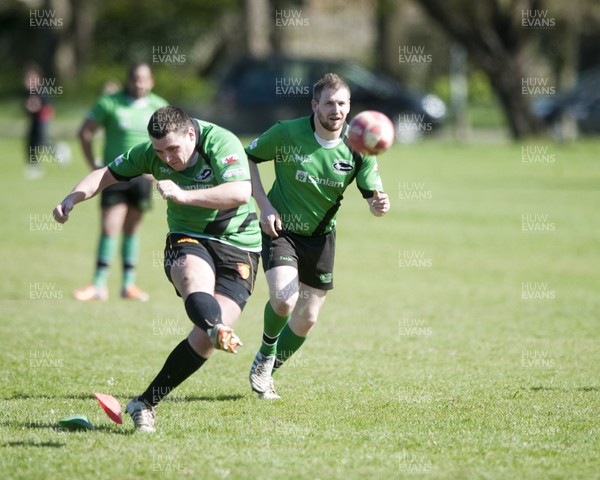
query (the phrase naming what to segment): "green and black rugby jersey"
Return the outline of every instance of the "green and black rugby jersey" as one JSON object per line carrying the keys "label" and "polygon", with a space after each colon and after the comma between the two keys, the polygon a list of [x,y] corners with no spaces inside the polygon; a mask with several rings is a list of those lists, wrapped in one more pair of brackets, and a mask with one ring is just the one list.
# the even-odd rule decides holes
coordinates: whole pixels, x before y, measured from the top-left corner
{"label": "green and black rugby jersey", "polygon": [[347,126],[342,135],[343,141],[333,142],[331,147],[321,145],[315,135],[314,115],[290,120],[280,121],[252,142],[246,149],[249,159],[257,163],[274,160],[275,180],[268,196],[271,203],[281,216],[283,230],[306,236],[322,235],[330,232],[335,226],[336,217],[345,190],[354,179],[364,198],[372,198],[374,190],[384,191],[377,165],[376,157],[359,154],[350,149],[346,136]]}
{"label": "green and black rugby jersey", "polygon": [[161,107],[168,105],[167,101],[152,92],[142,98],[136,99],[128,95],[124,90],[114,94],[101,96],[88,115],[89,118],[105,128],[105,143],[103,155],[103,165],[107,165],[119,155],[136,145],[149,140],[147,129],[148,122],[154,111]]}
{"label": "green and black rugby jersey", "polygon": [[[115,178],[119,180],[127,180],[145,173],[152,174],[156,180],[171,180],[184,190],[206,189],[228,182],[250,180],[248,161],[242,145],[234,134],[216,125],[206,122],[195,120],[199,142],[196,149],[197,163],[182,172],[177,172],[159,159],[154,150],[150,141],[137,145],[111,162],[108,167]],[[261,239],[259,223],[253,198],[249,202],[236,208],[218,210],[194,206],[181,205],[167,198],[167,219],[170,232],[215,239],[249,251],[260,251]]]}

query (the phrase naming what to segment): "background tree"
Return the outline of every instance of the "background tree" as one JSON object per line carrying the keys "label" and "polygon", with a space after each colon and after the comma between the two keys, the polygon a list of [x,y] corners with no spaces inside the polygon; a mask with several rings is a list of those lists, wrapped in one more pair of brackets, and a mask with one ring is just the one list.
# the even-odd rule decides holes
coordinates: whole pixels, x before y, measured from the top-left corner
{"label": "background tree", "polygon": [[505,113],[511,134],[515,139],[540,132],[542,126],[537,118],[532,115],[528,97],[522,94],[522,82],[527,76],[525,68],[529,60],[529,48],[538,31],[524,28],[522,24],[522,11],[541,11],[544,4],[543,0],[481,0],[474,2],[467,0],[447,0],[443,2],[436,0],[416,0],[432,18],[451,36],[466,48],[471,58],[487,75]]}

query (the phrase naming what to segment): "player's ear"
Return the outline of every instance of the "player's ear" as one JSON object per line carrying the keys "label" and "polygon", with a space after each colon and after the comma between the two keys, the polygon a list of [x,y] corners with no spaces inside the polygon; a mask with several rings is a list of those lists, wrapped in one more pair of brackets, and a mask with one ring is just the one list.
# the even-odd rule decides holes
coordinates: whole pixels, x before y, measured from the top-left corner
{"label": "player's ear", "polygon": [[314,99],[311,100],[311,106],[314,114],[315,113],[317,112],[318,102]]}

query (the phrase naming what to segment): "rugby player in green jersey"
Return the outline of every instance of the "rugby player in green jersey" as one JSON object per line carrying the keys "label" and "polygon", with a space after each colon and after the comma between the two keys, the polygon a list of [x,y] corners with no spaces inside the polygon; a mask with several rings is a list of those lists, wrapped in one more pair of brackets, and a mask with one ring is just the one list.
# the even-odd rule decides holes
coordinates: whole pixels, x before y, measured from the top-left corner
{"label": "rugby player in green jersey", "polygon": [[[104,300],[108,298],[107,280],[110,264],[116,251],[120,233],[123,234],[121,247],[122,273],[121,294],[122,298],[145,301],[150,297],[135,284],[135,266],[137,262],[139,246],[139,229],[144,211],[150,208],[152,191],[152,179],[147,176],[141,176],[129,182],[112,186],[103,191],[101,197],[101,233],[98,242],[96,257],[96,266],[92,283],[74,291],[74,298],[81,301]],[[168,104],[164,99],[151,92],[154,84],[150,67],[145,64],[134,64],[129,71],[125,89],[109,95],[103,95],[91,109],[79,132],[79,138],[86,161],[92,170],[100,167],[96,165],[92,146],[94,134],[103,127],[105,134],[105,142],[102,166],[106,166],[119,155],[137,144],[149,140],[146,128],[149,119],[155,110]]]}
{"label": "rugby player in green jersey", "polygon": [[149,142],[138,144],[103,168],[92,172],[78,183],[71,192],[54,210],[54,219],[64,224],[75,205],[94,196],[108,186],[145,174],[152,174],[157,181],[157,189],[167,203],[167,221],[169,229],[164,255],[165,273],[184,303],[186,311],[194,326],[189,335],[171,352],[162,369],[142,394],[130,401],[126,408],[137,428],[143,431],[154,431],[155,407],[170,392],[201,367],[216,348],[234,353],[242,343],[230,328],[240,315],[253,289],[261,247],[259,222],[251,195],[250,175],[247,158],[240,142],[232,133],[213,124],[190,118],[180,109],[168,106],[155,111],[148,124]]}
{"label": "rugby player in green jersey", "polygon": [[[277,123],[250,144],[246,149],[250,161],[253,195],[260,209],[260,219],[263,236],[262,259],[271,297],[265,306],[262,344],[255,358],[250,373],[251,388],[262,398],[280,398],[275,391],[272,375],[303,343],[316,322],[328,290],[333,289],[333,273],[336,217],[345,189],[355,180],[373,215],[381,216],[388,212],[390,205],[388,196],[384,193],[375,157],[358,154],[350,148],[346,137],[347,125],[346,120],[350,107],[350,89],[340,77],[334,74],[327,74],[313,86],[312,115]],[[274,161],[275,181],[267,196],[261,182],[257,164],[265,161]]]}

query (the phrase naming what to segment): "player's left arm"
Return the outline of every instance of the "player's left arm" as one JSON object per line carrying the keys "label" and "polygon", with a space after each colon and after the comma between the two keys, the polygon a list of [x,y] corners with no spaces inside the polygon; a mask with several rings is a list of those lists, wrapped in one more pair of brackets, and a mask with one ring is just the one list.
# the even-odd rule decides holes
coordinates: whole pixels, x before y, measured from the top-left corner
{"label": "player's left arm", "polygon": [[375,216],[380,217],[384,215],[389,211],[391,206],[389,196],[384,192],[381,178],[379,174],[376,157],[372,156],[364,156],[356,178],[357,185],[362,194],[369,206],[370,212]]}
{"label": "player's left arm", "polygon": [[369,205],[370,211],[374,216],[380,217],[384,215],[389,211],[390,207],[390,203],[389,196],[385,192],[381,192],[376,189],[373,193],[373,197],[366,200]]}
{"label": "player's left arm", "polygon": [[225,182],[208,189],[187,190],[183,190],[171,180],[162,180],[157,182],[157,190],[164,199],[170,199],[177,203],[184,205],[196,206],[213,209],[224,209],[235,208],[249,202],[252,190],[250,181],[248,180]]}

